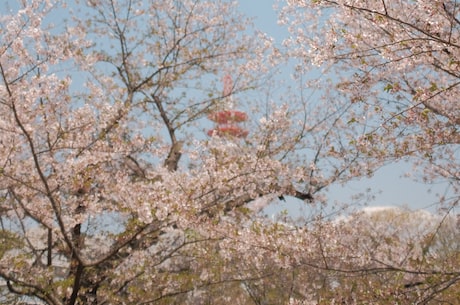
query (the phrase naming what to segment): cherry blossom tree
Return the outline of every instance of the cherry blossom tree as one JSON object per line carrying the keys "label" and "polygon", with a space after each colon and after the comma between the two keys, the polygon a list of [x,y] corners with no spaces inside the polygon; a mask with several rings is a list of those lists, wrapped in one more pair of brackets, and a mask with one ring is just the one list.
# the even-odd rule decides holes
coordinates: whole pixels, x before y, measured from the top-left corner
{"label": "cherry blossom tree", "polygon": [[327,225],[323,222],[315,224],[314,234],[321,232],[316,239],[311,240],[310,251],[297,260],[297,280],[304,284],[295,287],[295,293],[290,304],[328,304],[335,303],[358,304],[386,303],[399,304],[455,304],[458,299],[459,276],[458,243],[459,230],[456,217],[442,217],[423,211],[411,211],[403,208],[387,207],[366,209],[342,220],[335,220]]}
{"label": "cherry blossom tree", "polygon": [[[357,282],[344,273],[340,278],[347,284],[340,283],[340,289],[346,289],[348,293],[343,291],[338,295],[345,295],[349,301],[353,300],[358,303],[371,300],[375,302],[390,301],[399,301],[400,303],[429,304],[455,303],[458,298],[458,291],[460,276],[458,254],[460,249],[458,242],[459,231],[456,218],[449,215],[444,217],[432,214],[425,211],[411,211],[400,208],[374,208],[354,216],[350,220],[354,228],[355,234],[349,235],[355,242],[344,236],[342,244],[348,247],[352,245],[365,257],[370,258],[363,267],[362,261],[355,264],[361,266],[361,279]],[[351,256],[349,262],[353,262]]]}
{"label": "cherry blossom tree", "polygon": [[[246,139],[205,135],[210,123],[207,119],[231,95],[236,97],[270,82],[270,69],[277,63],[274,56],[269,62],[271,40],[263,35],[246,35],[247,22],[237,11],[236,4],[225,1],[116,1],[110,0],[78,2],[68,7],[66,1],[32,1],[7,2],[8,12],[1,16],[0,74],[1,82],[0,156],[1,222],[0,275],[2,286],[2,301],[12,301],[11,297],[49,304],[158,304],[175,302],[199,304],[211,301],[245,303],[249,298],[247,286],[267,276],[262,271],[271,263],[286,267],[286,261],[277,254],[280,247],[288,247],[290,232],[287,227],[257,219],[257,211],[272,201],[290,195],[308,203],[323,188],[348,169],[349,164],[341,163],[342,170],[321,176],[313,163],[297,163],[307,133],[327,121],[319,116],[317,124],[305,127],[305,105],[292,105],[241,100],[241,104],[249,114]],[[223,92],[218,85],[223,74],[233,75],[233,87]]]}
{"label": "cherry blossom tree", "polygon": [[[364,127],[361,137],[351,140],[361,152],[366,153],[372,162],[400,159],[407,157],[415,161],[417,165],[425,165],[424,179],[429,182],[441,178],[450,182],[453,194],[458,193],[458,143],[459,113],[460,105],[456,98],[458,94],[458,71],[456,63],[458,48],[456,44],[460,24],[457,16],[458,4],[454,1],[288,1],[281,11],[280,23],[288,25],[292,36],[284,41],[288,54],[299,59],[299,75],[316,65],[332,78],[314,83],[324,89],[324,104],[336,98],[349,105],[348,125],[358,124]],[[441,198],[451,204],[459,202],[456,195],[452,200]],[[338,147],[332,147],[336,152]]]}
{"label": "cherry blossom tree", "polygon": [[[444,49],[413,53],[410,57],[426,70],[421,78],[415,63],[400,54],[397,43],[385,41],[391,60],[376,46],[363,56],[356,55],[375,38],[354,15],[342,14],[334,21],[315,24],[314,9],[326,8],[328,17],[341,10],[379,16],[406,26],[400,19],[387,17],[403,11],[385,4],[383,11],[357,10],[352,3],[288,1],[282,21],[292,18],[293,40],[286,40],[287,54],[265,35],[250,33],[251,25],[230,1],[166,0],[157,1],[111,0],[77,1],[70,6],[66,1],[33,1],[7,2],[8,11],[0,18],[0,130],[0,256],[1,302],[30,301],[48,304],[253,304],[296,301],[325,302],[340,299],[333,293],[352,293],[348,288],[354,285],[341,275],[379,267],[375,253],[388,260],[386,254],[410,251],[400,242],[381,235],[383,243],[373,244],[372,221],[358,217],[344,223],[318,217],[297,222],[273,222],[258,212],[274,201],[290,199],[317,206],[328,203],[325,191],[329,185],[368,175],[384,162],[411,156],[428,164],[436,175],[458,182],[455,159],[457,116],[455,105],[441,102],[455,95],[454,72],[446,73],[450,65],[438,67],[426,58],[455,54],[455,5],[448,3],[437,7],[452,27],[448,36],[439,29],[439,37],[453,42]],[[326,85],[310,80],[311,89],[318,88],[314,99],[306,94],[303,65],[295,69],[295,83],[290,88],[276,78],[277,68],[296,58],[334,70],[337,76]],[[424,283],[440,280],[442,291],[431,290],[423,297],[436,296],[457,284],[457,269],[427,277],[429,264],[405,265],[395,271],[394,261],[387,260],[387,272],[412,272],[416,265]],[[456,236],[455,230],[446,230],[445,240],[431,239],[424,230],[422,242],[441,248]],[[238,127],[238,132],[209,132],[215,122],[220,128],[224,121]],[[374,300],[364,293],[371,290],[362,281],[359,300]],[[300,29],[309,21],[312,26],[308,36]],[[399,74],[386,70],[404,63]],[[456,262],[455,248],[448,252],[450,261]],[[316,55],[314,42],[325,49]],[[408,44],[426,41],[406,38]],[[425,47],[437,47],[434,41]]]}
{"label": "cherry blossom tree", "polygon": [[[288,27],[291,36],[284,41],[286,57],[299,59],[295,75],[310,88],[317,88],[321,91],[318,101],[324,105],[337,104],[347,111],[340,119],[345,126],[360,126],[361,133],[349,134],[347,143],[356,147],[344,149],[335,142],[328,143],[331,153],[350,157],[350,152],[368,156],[360,168],[372,172],[384,164],[401,160],[408,160],[414,164],[414,176],[428,184],[442,181],[448,185],[445,194],[440,194],[437,206],[443,216],[438,219],[439,225],[431,228],[418,243],[423,244],[438,238],[445,219],[455,217],[460,197],[459,168],[459,132],[460,104],[457,98],[459,79],[457,60],[459,56],[458,40],[460,24],[458,14],[459,4],[455,1],[330,1],[326,0],[312,1],[299,0],[283,2],[280,11],[280,23]],[[412,257],[411,241],[397,240],[383,234],[387,229],[381,228],[366,246],[366,255],[353,243],[355,252],[351,251],[349,258],[357,257],[352,265],[340,264],[332,268],[330,262],[317,269],[331,269],[351,278],[355,275],[372,274],[368,279],[369,299],[364,298],[364,290],[356,291],[353,283],[345,296],[345,302],[378,302],[398,300],[403,303],[411,300],[415,303],[443,302],[443,293],[451,303],[457,298],[459,277],[458,260],[451,261],[451,257],[458,257],[458,249],[445,252],[453,255],[443,259],[451,263],[448,268],[434,258],[443,257],[439,253],[429,258],[432,265],[428,263],[428,252],[411,261],[416,265],[404,264],[397,258]],[[412,297],[396,282],[412,275],[431,278],[415,288],[410,286]],[[306,79],[312,70],[323,74],[322,78]],[[358,236],[364,233],[353,230],[346,233],[350,236]],[[365,257],[380,261],[369,265]],[[394,250],[395,244],[409,248]],[[379,260],[378,255],[385,255],[387,260]],[[358,175],[364,175],[365,171],[354,171]],[[378,285],[392,283],[384,289]],[[396,259],[388,258],[391,253]],[[380,277],[379,284],[374,280]],[[344,260],[346,251],[342,250]]]}
{"label": "cherry blossom tree", "polygon": [[[254,55],[263,52],[264,46],[242,34],[246,23],[236,11],[234,4],[224,2],[176,1],[158,1],[151,3],[136,1],[91,1],[68,8],[58,1],[23,1],[1,18],[2,43],[0,59],[1,89],[1,138],[2,242],[0,275],[10,293],[34,298],[50,304],[76,304],[135,303],[161,301],[171,295],[185,294],[191,285],[187,279],[180,280],[181,274],[201,262],[188,261],[181,251],[189,245],[187,252],[193,253],[193,244],[201,243],[200,252],[204,252],[206,241],[217,237],[207,234],[207,225],[215,210],[231,209],[232,200],[248,188],[252,189],[251,197],[260,195],[256,191],[267,192],[270,182],[262,178],[270,174],[272,164],[266,160],[267,169],[249,156],[242,173],[230,161],[215,157],[226,146],[216,148],[216,152],[209,154],[204,144],[188,149],[194,140],[199,120],[222,100],[212,81],[225,67],[239,77],[233,92],[243,91],[256,84],[249,72],[259,59]],[[180,156],[189,149],[188,164],[197,167],[189,172],[179,168]],[[265,181],[257,190],[251,181]],[[58,17],[63,12],[68,20]]]}

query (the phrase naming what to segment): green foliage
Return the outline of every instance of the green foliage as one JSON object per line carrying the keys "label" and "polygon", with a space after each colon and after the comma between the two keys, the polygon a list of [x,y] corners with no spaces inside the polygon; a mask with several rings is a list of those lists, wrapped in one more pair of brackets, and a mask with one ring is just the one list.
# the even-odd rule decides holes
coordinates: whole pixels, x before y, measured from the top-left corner
{"label": "green foliage", "polygon": [[5,254],[5,253],[11,250],[20,248],[25,245],[24,244],[23,239],[22,241],[21,236],[13,232],[6,230],[2,229],[4,230],[0,230],[0,260]]}

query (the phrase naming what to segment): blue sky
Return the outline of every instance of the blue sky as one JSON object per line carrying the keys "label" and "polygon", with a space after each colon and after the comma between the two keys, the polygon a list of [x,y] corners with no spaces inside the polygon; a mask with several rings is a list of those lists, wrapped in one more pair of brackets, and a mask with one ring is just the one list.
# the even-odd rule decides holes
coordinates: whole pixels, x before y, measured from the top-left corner
{"label": "blue sky", "polygon": [[[434,210],[438,192],[442,194],[446,191],[447,185],[443,184],[433,185],[432,186],[413,181],[411,178],[403,177],[406,173],[413,171],[412,167],[409,163],[399,162],[385,167],[376,172],[372,178],[363,178],[357,181],[350,183],[345,186],[334,186],[329,189],[327,194],[331,201],[347,201],[353,194],[364,192],[369,188],[377,193],[375,199],[368,204],[372,206],[401,206],[408,207],[412,209],[423,209]],[[259,30],[268,34],[274,38],[277,43],[280,43],[287,33],[287,30],[277,25],[277,13],[273,10],[273,6],[278,0],[239,0],[240,7],[242,12],[253,18],[254,24]]]}

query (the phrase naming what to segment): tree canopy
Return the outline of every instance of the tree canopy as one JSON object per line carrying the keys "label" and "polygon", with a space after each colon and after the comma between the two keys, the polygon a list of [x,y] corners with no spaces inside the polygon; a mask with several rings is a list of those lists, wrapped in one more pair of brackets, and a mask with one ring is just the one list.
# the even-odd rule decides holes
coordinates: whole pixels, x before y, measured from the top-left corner
{"label": "tree canopy", "polygon": [[[455,211],[459,198],[459,123],[457,44],[458,35],[457,2],[451,1],[287,1],[280,6],[280,23],[288,25],[290,36],[280,47],[270,36],[254,30],[233,1],[168,0],[152,1],[129,0],[49,1],[28,0],[8,3],[0,18],[0,302],[10,304],[25,302],[52,304],[305,304],[407,302],[424,304],[455,303],[460,289],[459,222]],[[439,198],[440,215],[396,209],[356,213],[333,219],[317,215],[298,221],[273,221],[259,212],[274,201],[299,200],[310,206],[328,205],[327,187],[368,176],[383,165],[401,159],[412,160],[425,182],[448,181],[452,196]],[[293,62],[298,64],[291,72],[294,85],[280,82],[277,73]],[[320,71],[325,77],[312,79],[307,76]],[[308,89],[318,93],[307,98]]]}

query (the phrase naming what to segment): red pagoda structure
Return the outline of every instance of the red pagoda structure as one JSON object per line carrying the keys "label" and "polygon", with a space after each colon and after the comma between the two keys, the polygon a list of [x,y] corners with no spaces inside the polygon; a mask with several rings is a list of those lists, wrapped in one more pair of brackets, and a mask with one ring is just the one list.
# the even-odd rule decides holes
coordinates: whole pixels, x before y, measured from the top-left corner
{"label": "red pagoda structure", "polygon": [[233,90],[233,84],[232,79],[230,75],[225,75],[223,81],[224,82],[223,95],[225,99],[223,109],[212,112],[207,116],[211,121],[215,122],[215,127],[207,132],[208,136],[214,136],[236,138],[243,138],[248,135],[248,131],[241,126],[243,122],[247,121],[248,117],[245,112],[233,109],[233,103],[230,96]]}

